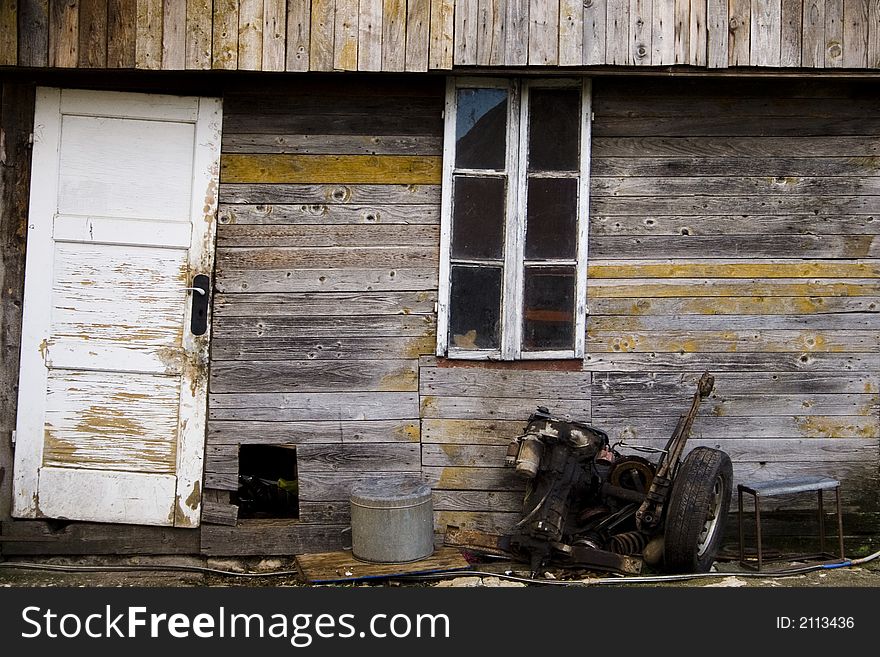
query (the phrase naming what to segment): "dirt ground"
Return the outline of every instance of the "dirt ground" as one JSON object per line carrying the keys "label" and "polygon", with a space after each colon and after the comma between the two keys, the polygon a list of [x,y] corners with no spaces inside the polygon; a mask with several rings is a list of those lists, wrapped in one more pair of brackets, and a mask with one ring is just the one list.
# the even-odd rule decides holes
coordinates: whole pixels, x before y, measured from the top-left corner
{"label": "dirt ground", "polygon": [[[310,586],[299,579],[294,559],[266,559],[260,560],[183,558],[179,557],[125,558],[56,558],[47,559],[11,559],[0,563],[0,587],[193,587],[197,586],[246,587]],[[624,579],[615,578],[617,586],[760,587],[880,587],[880,558],[866,564],[841,568],[828,569],[784,577],[774,577],[769,571],[756,574],[743,570],[736,562],[718,562],[715,566],[716,574],[683,582],[657,581],[643,584],[629,583]],[[525,584],[489,574],[452,573],[440,580],[426,581],[400,580],[385,580],[378,582],[355,582],[344,586],[437,586],[445,587],[521,586]],[[589,582],[612,579],[608,574],[554,570],[548,573],[556,581]],[[95,568],[97,572],[50,572],[26,569],[25,563],[54,567]],[[207,572],[166,571],[157,569],[182,566],[251,574],[246,577]],[[517,566],[497,563],[474,567],[496,573],[527,574],[517,570]],[[773,568],[797,568],[805,563],[791,562],[782,564],[773,564]],[[261,573],[287,573],[269,576]]]}

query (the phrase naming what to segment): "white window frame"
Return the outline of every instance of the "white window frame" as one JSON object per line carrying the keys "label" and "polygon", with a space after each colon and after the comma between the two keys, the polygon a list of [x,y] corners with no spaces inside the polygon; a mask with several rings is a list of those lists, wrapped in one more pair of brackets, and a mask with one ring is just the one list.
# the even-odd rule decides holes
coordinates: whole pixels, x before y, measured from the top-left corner
{"label": "white window frame", "polygon": [[[455,359],[490,360],[582,359],[585,355],[587,304],[587,283],[591,126],[591,80],[587,78],[472,78],[449,77],[446,90],[442,184],[441,193],[441,241],[439,277],[437,344],[436,355]],[[459,174],[508,178],[501,299],[501,349],[459,349],[449,343],[453,185],[453,177]],[[527,261],[524,254],[526,229],[528,172],[527,163],[529,130],[528,113],[530,88],[581,87],[580,169],[577,173],[539,173],[539,177],[579,177],[577,205],[577,246],[575,259]],[[538,263],[549,266],[558,265],[575,266],[575,323],[574,348],[570,350],[527,351],[522,349],[522,337],[525,265]],[[457,90],[463,88],[502,88],[508,90],[506,170],[497,172],[455,168]],[[468,264],[466,260],[456,259],[456,263]]]}

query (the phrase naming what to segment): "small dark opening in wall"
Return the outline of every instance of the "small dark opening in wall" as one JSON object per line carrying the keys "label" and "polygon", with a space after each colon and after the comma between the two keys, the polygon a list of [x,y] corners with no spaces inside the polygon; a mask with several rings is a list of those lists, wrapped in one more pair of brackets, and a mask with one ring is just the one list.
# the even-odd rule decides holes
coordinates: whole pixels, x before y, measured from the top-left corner
{"label": "small dark opening in wall", "polygon": [[239,465],[238,490],[233,501],[239,505],[239,518],[299,518],[297,461],[295,446],[242,445],[239,449]]}

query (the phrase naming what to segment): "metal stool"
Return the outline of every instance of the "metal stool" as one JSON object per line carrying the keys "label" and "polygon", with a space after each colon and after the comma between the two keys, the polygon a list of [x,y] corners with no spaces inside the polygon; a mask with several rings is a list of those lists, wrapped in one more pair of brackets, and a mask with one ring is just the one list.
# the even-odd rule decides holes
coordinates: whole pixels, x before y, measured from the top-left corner
{"label": "metal stool", "polygon": [[[836,497],[837,523],[840,559],[845,561],[840,493],[840,481],[824,476],[806,476],[795,478],[738,485],[739,535],[739,557],[741,565],[761,572],[764,562],[795,558],[806,559],[821,559],[838,560],[835,556],[825,552],[825,530],[823,506],[823,491],[834,489]],[[818,495],[818,510],[820,553],[811,555],[790,555],[772,559],[763,559],[760,505],[760,498],[769,496],[816,491]],[[743,493],[754,495],[757,551],[757,567],[745,559],[743,524]]]}

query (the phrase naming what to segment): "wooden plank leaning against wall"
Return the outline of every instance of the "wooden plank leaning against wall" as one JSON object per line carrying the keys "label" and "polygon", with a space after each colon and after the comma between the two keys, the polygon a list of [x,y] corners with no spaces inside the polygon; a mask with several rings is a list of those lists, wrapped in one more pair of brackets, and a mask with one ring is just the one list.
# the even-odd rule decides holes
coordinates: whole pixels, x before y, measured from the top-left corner
{"label": "wooden plank leaning against wall", "polygon": [[[343,546],[348,518],[348,489],[365,476],[421,471],[417,358],[434,350],[439,225],[439,193],[443,82],[439,79],[351,79],[343,86],[328,77],[299,81],[295,87],[228,94],[225,100],[215,301],[205,485],[212,501],[206,521],[202,528],[202,550],[207,553],[285,553]],[[237,516],[228,501],[238,486],[239,445],[295,445],[300,493],[299,521],[246,521],[233,528]]]}

